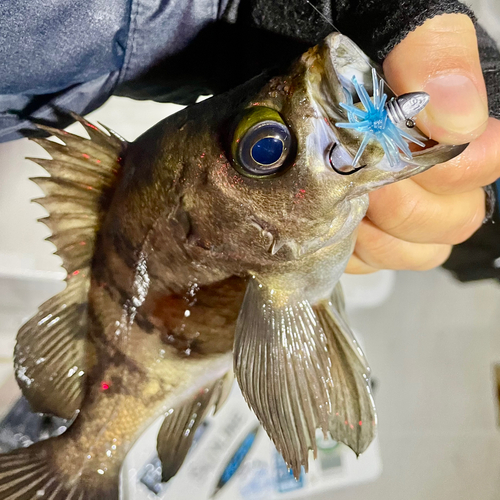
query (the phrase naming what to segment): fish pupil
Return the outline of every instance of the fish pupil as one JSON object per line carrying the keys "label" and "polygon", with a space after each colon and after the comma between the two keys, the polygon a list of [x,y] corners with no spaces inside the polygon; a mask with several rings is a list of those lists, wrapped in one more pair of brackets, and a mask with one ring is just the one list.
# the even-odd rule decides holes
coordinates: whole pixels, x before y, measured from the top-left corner
{"label": "fish pupil", "polygon": [[284,145],[281,139],[274,137],[265,137],[256,142],[253,146],[251,152],[252,158],[258,163],[262,165],[271,165],[277,162],[281,157],[283,153]]}

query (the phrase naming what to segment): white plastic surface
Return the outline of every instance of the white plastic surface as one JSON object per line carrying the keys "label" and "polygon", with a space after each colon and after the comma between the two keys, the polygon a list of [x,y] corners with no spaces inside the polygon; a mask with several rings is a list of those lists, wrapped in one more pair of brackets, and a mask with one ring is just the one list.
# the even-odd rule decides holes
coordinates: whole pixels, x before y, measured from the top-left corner
{"label": "white plastic surface", "polygon": [[[159,479],[159,463],[154,461],[156,457],[156,436],[161,424],[161,419],[148,429],[128,455],[122,470],[122,498],[153,500],[207,500],[216,494],[217,500],[270,500],[309,499],[314,495],[329,492],[351,485],[355,485],[374,480],[381,474],[382,467],[377,439],[358,460],[351,450],[330,440],[325,441],[319,432],[317,436],[318,448],[318,460],[310,459],[310,471],[296,482],[253,414],[246,405],[236,384],[230,397],[218,414],[208,418],[185,462],[176,476],[167,483],[158,483],[154,478]],[[240,466],[235,465],[234,456],[246,438],[251,440],[255,428],[259,429]],[[224,473],[231,478],[220,487],[220,479]],[[235,471],[231,476],[228,472],[228,466],[233,463]],[[243,445],[242,450],[248,449]]]}

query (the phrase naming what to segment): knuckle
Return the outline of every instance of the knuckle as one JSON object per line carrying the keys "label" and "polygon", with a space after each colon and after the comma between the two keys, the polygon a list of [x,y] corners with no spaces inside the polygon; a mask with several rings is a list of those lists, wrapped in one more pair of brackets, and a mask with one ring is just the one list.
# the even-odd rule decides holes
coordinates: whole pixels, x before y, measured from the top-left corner
{"label": "knuckle", "polygon": [[351,257],[346,268],[345,273],[350,274],[371,274],[376,272],[380,269],[377,269],[363,261],[355,252]]}
{"label": "knuckle", "polygon": [[437,194],[452,194],[463,187],[463,185],[467,183],[470,175],[470,162],[465,152],[460,155],[445,163],[439,164],[415,177],[416,182],[430,192]]}
{"label": "knuckle", "polygon": [[363,226],[358,234],[355,250],[355,255],[370,267],[379,269],[384,268],[394,268],[390,265],[394,259],[394,254],[398,252],[396,246],[397,240],[378,228],[373,227],[369,222]]}
{"label": "knuckle", "polygon": [[429,254],[425,259],[420,262],[418,266],[415,270],[419,270],[424,271],[436,268],[443,264],[448,258],[450,254],[452,249],[452,245],[440,245],[435,247],[434,251]]}
{"label": "knuckle", "polygon": [[454,245],[462,243],[471,237],[481,226],[485,217],[485,207],[483,202],[482,206],[477,208],[475,212],[460,226],[457,229],[454,233],[449,243]]}
{"label": "knuckle", "polygon": [[452,245],[456,245],[462,243],[467,240],[480,228],[481,224],[480,222],[473,224],[468,224],[459,230],[450,241]]}
{"label": "knuckle", "polygon": [[442,179],[441,187],[443,192],[452,193],[459,191],[465,186],[469,185],[472,177],[476,174],[475,163],[471,161],[470,157],[463,153],[451,161],[449,165],[445,164],[447,168]]}

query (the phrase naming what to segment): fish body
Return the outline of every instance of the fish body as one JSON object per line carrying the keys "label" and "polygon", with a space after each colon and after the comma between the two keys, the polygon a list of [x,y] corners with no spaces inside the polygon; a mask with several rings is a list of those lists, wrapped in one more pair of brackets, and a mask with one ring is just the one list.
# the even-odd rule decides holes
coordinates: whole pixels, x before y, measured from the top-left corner
{"label": "fish body", "polygon": [[91,140],[50,129],[66,146],[44,139],[37,140],[51,155],[53,160],[37,160],[52,176],[37,179],[47,196],[39,201],[50,213],[46,221],[68,274],[66,290],[46,303],[20,331],[14,360],[19,384],[35,410],[76,419],[64,435],[0,457],[0,499],[117,499],[120,467],[131,445],[156,418],[166,415],[157,441],[165,481],[176,473],[188,451],[195,430],[211,408],[222,404],[231,385],[233,368],[245,398],[296,475],[307,464],[309,452],[315,450],[315,432],[317,427],[361,453],[375,436],[376,414],[370,391],[368,365],[347,324],[339,280],[353,251],[357,228],[368,207],[368,191],[410,176],[457,155],[464,147],[438,146],[389,162],[377,141],[367,142],[359,160],[365,166],[353,176],[340,175],[330,162],[351,162],[364,138],[359,132],[335,127],[347,118],[341,104],[347,102],[351,73],[370,74],[370,66],[359,50],[345,37],[333,33],[322,44],[309,50],[281,76],[262,75],[224,95],[217,96],[170,116],[129,145],[80,118]]}

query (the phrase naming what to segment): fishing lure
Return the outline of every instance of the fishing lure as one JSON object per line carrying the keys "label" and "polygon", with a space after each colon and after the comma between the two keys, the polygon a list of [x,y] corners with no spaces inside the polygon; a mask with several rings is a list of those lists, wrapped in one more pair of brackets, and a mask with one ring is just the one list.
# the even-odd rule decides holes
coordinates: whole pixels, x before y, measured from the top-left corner
{"label": "fishing lure", "polygon": [[[363,139],[352,163],[355,166],[371,140],[377,140],[383,148],[391,167],[395,167],[399,159],[400,149],[408,159],[412,160],[413,156],[405,139],[425,148],[424,143],[417,139],[400,127],[405,126],[411,129],[416,125],[412,118],[425,107],[429,100],[429,95],[424,92],[415,92],[404,94],[397,98],[393,98],[386,104],[388,95],[384,93],[384,80],[378,79],[375,69],[372,67],[373,96],[372,100],[363,84],[358,83],[356,76],[351,77],[353,84],[364,110],[354,104],[352,94],[345,89],[347,103],[339,103],[340,107],[346,110],[349,122],[337,123],[336,127],[352,129],[364,135]],[[348,173],[355,173],[359,168]]]}

